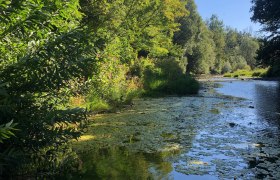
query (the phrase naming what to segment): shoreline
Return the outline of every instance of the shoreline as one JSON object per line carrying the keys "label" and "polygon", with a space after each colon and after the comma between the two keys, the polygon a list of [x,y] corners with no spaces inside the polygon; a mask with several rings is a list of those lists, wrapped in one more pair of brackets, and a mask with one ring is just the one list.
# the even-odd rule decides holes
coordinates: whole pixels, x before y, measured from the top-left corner
{"label": "shoreline", "polygon": [[241,76],[236,78],[232,77],[224,77],[220,75],[216,76],[209,76],[203,77],[205,76],[200,76],[194,77],[197,81],[202,82],[208,82],[206,81],[210,82],[217,81],[215,82],[224,81],[231,81],[244,80],[242,81],[247,80],[252,80],[269,81],[280,81],[280,77],[249,77],[243,76],[245,77]]}

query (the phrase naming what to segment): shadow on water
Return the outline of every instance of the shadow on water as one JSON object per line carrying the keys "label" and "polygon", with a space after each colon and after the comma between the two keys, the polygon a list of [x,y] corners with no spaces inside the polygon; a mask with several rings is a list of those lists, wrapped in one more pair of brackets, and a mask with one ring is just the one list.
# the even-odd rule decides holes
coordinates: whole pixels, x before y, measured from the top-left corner
{"label": "shadow on water", "polygon": [[280,127],[280,82],[270,82],[272,83],[262,84],[255,84],[255,94],[254,103],[256,108],[257,114],[258,115],[260,119],[262,119],[266,120],[269,124],[274,125]]}

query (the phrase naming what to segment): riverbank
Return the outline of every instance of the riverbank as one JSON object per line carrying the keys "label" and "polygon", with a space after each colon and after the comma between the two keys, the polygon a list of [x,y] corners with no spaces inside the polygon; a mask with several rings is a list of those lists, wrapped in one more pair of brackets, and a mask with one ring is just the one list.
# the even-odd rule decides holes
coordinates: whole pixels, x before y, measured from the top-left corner
{"label": "riverbank", "polygon": [[196,80],[200,82],[213,82],[230,81],[239,81],[250,80],[267,81],[280,81],[280,77],[245,77],[247,76],[241,77],[225,77],[222,75],[215,75],[213,76],[200,76],[196,77]]}

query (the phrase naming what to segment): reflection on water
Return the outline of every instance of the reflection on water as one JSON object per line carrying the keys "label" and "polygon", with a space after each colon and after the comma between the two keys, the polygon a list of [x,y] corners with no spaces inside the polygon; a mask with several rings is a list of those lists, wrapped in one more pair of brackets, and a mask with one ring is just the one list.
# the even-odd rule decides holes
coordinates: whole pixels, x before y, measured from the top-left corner
{"label": "reflection on water", "polygon": [[[207,91],[203,90],[198,97],[171,97],[155,99],[137,100],[134,106],[126,109],[119,113],[95,116],[87,134],[80,139],[74,146],[80,153],[81,163],[81,171],[69,179],[231,179],[280,178],[280,175],[277,170],[280,166],[280,145],[276,135],[278,131],[279,119],[280,88],[278,82],[256,81],[231,81],[221,83],[222,87],[210,84]],[[244,98],[243,99],[225,96],[215,93],[212,87],[216,87],[218,92],[227,95]],[[267,135],[272,132],[272,136]]]}
{"label": "reflection on water", "polygon": [[279,126],[280,124],[280,83],[272,82],[273,83],[267,85],[257,84],[255,86],[255,95],[254,102],[257,112],[257,113],[260,117],[260,118],[264,119],[269,123],[271,123],[271,125],[275,125]]}
{"label": "reflection on water", "polygon": [[90,152],[82,154],[81,158],[83,163],[82,164],[83,168],[81,172],[73,178],[90,179],[139,179],[155,179],[153,178],[161,179],[168,176],[168,175],[172,170],[172,164],[166,161],[165,158],[167,156],[171,156],[174,154],[158,153],[150,153],[132,152],[127,149],[123,147],[112,147],[108,148],[102,148],[90,151]]}
{"label": "reflection on water", "polygon": [[[190,101],[186,101],[186,98],[172,97],[164,98],[141,100],[137,100],[134,106],[124,110],[116,114],[107,114],[94,117],[87,135],[82,136],[79,142],[74,144],[77,149],[82,151],[80,156],[83,163],[81,165],[82,170],[74,177],[80,177],[83,179],[90,179],[92,178],[99,179],[163,179],[161,178],[173,179],[175,174],[173,163],[174,159],[178,158],[182,151],[189,149],[196,132],[193,121],[197,118],[197,112],[193,111],[194,108],[201,107],[202,102],[194,97],[187,97]],[[184,121],[185,117],[189,121]],[[181,174],[181,177],[187,175]],[[180,173],[176,173],[177,177]]]}
{"label": "reflection on water", "polygon": [[[275,81],[256,81],[252,80],[248,81],[239,81],[236,80],[232,81],[228,81],[220,82],[218,83],[223,85],[222,87],[217,89],[218,92],[224,94],[233,96],[238,97],[246,98],[247,99],[254,100],[256,97],[265,96],[268,94],[271,94],[270,98],[274,98],[277,96],[278,96],[277,91],[279,92],[279,82]],[[259,86],[260,87],[264,88],[260,91],[258,91]],[[273,96],[273,95],[277,95],[276,96],[274,97]]]}

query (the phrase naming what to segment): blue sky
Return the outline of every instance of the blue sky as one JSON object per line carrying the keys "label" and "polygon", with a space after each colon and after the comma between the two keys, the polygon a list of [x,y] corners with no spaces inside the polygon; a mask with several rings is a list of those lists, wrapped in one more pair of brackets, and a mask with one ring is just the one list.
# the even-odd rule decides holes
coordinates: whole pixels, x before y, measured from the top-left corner
{"label": "blue sky", "polygon": [[214,14],[218,15],[219,19],[223,21],[226,26],[230,26],[230,27],[238,29],[240,31],[246,30],[247,31],[251,29],[255,35],[259,33],[256,32],[259,31],[261,27],[259,24],[255,24],[250,20],[251,14],[250,9],[252,5],[250,1],[252,0],[195,0],[196,6],[197,4],[198,11],[204,20],[208,19],[210,18],[212,14]]}

